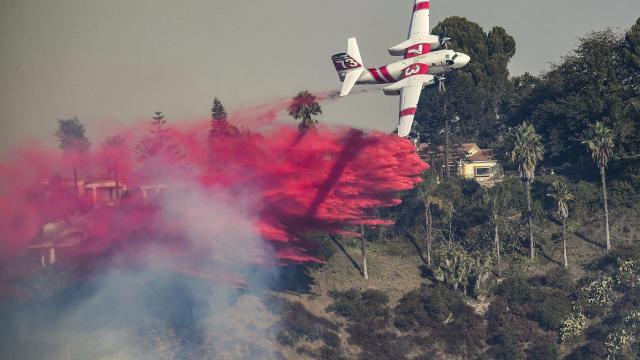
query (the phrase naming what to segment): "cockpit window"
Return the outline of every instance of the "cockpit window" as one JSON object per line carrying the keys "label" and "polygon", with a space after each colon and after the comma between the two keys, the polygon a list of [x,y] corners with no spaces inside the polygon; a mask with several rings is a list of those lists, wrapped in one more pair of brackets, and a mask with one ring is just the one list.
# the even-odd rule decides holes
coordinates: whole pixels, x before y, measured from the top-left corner
{"label": "cockpit window", "polygon": [[460,55],[456,53],[452,58],[452,60],[454,60]]}

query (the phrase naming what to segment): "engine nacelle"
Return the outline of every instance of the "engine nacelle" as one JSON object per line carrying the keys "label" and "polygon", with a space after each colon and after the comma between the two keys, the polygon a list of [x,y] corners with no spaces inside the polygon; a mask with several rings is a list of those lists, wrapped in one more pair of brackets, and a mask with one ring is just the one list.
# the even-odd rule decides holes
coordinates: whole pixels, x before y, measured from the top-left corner
{"label": "engine nacelle", "polygon": [[[389,48],[389,53],[393,56],[405,56],[405,58],[410,57],[421,55],[427,53],[432,50],[438,49],[440,46],[440,37],[436,35],[426,35],[418,38],[413,39],[409,39],[393,47]],[[428,46],[428,49],[424,48]]]}

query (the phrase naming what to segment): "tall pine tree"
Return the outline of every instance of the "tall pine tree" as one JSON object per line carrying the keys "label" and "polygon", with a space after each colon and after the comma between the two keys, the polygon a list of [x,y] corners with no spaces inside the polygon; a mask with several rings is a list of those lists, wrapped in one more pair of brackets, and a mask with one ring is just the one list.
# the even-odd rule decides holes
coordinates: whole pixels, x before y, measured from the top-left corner
{"label": "tall pine tree", "polygon": [[185,156],[180,150],[177,144],[172,141],[169,129],[165,126],[167,122],[162,112],[157,111],[154,115],[150,123],[151,127],[150,133],[137,144],[136,149],[137,160],[139,161],[140,169],[149,182],[153,182],[160,181],[160,179],[169,177],[176,172],[188,170],[187,166],[183,164]]}
{"label": "tall pine tree", "polygon": [[211,117],[212,121],[224,122],[225,124],[227,121],[227,116],[228,116],[226,111],[220,100],[216,97],[217,98],[214,98],[212,107],[211,112]]}
{"label": "tall pine tree", "polygon": [[211,123],[209,132],[208,137],[210,146],[216,138],[223,136],[237,136],[240,132],[237,127],[236,127],[228,123],[228,115],[223,105],[217,97],[213,99],[213,104],[211,110]]}

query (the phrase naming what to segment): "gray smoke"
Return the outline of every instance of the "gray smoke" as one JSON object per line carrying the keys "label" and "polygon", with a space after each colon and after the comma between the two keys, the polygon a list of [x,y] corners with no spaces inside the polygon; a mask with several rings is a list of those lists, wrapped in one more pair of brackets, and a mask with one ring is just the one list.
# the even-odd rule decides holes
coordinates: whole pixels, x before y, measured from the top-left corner
{"label": "gray smoke", "polygon": [[[200,190],[196,184],[175,184],[158,198],[162,211],[159,221],[178,224],[187,238],[187,248],[177,252],[157,239],[145,242],[150,244],[133,263],[126,253],[108,263],[102,270],[80,285],[55,290],[25,303],[3,304],[0,358],[7,359],[224,359],[276,358],[275,333],[278,313],[269,303],[267,287],[277,279],[273,253],[257,231],[251,210],[259,206],[248,196]],[[38,275],[50,280],[61,277],[69,283],[71,276],[51,270]],[[185,258],[178,258],[186,252],[191,260],[185,270]],[[245,285],[238,286],[240,279]]]}

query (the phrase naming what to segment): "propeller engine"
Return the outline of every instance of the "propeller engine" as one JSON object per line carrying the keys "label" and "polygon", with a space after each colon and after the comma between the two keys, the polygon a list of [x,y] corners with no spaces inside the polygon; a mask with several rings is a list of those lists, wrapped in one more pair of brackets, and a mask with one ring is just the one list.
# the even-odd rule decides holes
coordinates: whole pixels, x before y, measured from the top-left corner
{"label": "propeller engine", "polygon": [[445,49],[449,49],[449,42],[451,39],[451,38],[444,36],[440,36],[439,39],[441,49],[443,46]]}
{"label": "propeller engine", "polygon": [[440,36],[439,37],[439,41],[441,49],[443,46],[447,51],[449,48],[449,42],[451,39],[451,38],[447,36],[447,30],[445,26],[444,30],[444,34]]}

